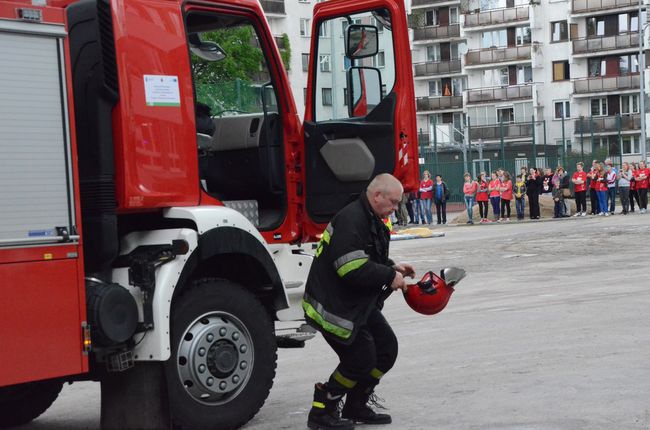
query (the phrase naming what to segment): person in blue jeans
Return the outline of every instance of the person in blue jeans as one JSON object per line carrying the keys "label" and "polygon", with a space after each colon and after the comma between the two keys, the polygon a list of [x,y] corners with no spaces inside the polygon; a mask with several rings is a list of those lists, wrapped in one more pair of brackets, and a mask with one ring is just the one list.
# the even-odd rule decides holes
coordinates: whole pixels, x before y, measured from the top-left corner
{"label": "person in blue jeans", "polygon": [[611,161],[606,164],[606,168],[607,192],[607,200],[609,204],[609,212],[612,216],[615,211],[616,192],[617,176],[617,170],[612,166]]}
{"label": "person in blue jeans", "polygon": [[423,173],[422,179],[420,182],[419,191],[420,219],[422,224],[431,224],[432,220],[431,205],[431,201],[433,197],[433,182],[431,179],[429,171],[425,170]]}
{"label": "person in blue jeans", "polygon": [[598,164],[596,171],[596,180],[598,184],[596,191],[598,202],[598,204],[600,211],[599,215],[610,216],[607,205],[607,174],[602,164]]}
{"label": "person in blue jeans", "polygon": [[478,189],[478,183],[472,180],[470,173],[464,173],[464,183],[463,190],[465,201],[468,218],[467,224],[474,224],[473,219],[473,207],[475,199],[476,194]]}

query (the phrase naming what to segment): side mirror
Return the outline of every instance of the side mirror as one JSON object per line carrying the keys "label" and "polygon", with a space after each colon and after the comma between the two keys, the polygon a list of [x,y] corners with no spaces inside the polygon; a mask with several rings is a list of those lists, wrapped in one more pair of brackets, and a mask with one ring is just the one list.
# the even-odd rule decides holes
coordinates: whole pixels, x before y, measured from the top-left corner
{"label": "side mirror", "polygon": [[351,59],[357,59],[369,57],[376,55],[378,52],[378,30],[376,26],[368,25],[352,24],[347,27],[346,50],[346,56]]}
{"label": "side mirror", "polygon": [[349,117],[364,117],[381,101],[382,97],[381,90],[382,86],[380,70],[369,67],[349,67],[347,74],[348,102],[348,111]]}
{"label": "side mirror", "polygon": [[459,283],[466,275],[466,271],[464,269],[453,267],[442,269],[441,273],[441,277],[445,282],[447,286],[453,287]]}
{"label": "side mirror", "polygon": [[220,61],[226,58],[226,52],[215,42],[201,40],[198,34],[191,34],[189,37],[189,46],[192,53],[207,61],[214,62]]}

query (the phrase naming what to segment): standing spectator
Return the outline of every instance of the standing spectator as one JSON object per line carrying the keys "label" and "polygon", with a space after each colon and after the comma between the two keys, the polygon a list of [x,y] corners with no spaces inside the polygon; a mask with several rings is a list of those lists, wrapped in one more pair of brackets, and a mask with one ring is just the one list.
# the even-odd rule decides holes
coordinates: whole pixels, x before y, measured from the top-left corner
{"label": "standing spectator", "polygon": [[650,171],[646,166],[644,159],[639,162],[639,167],[634,173],[636,184],[636,188],[638,192],[639,196],[639,203],[640,213],[644,214],[647,212],[648,194]]}
{"label": "standing spectator", "polygon": [[406,208],[408,213],[409,219],[408,223],[413,224],[417,223],[416,222],[416,218],[414,209],[417,209],[413,207],[418,204],[417,203],[416,198],[414,192],[408,192],[407,195],[407,199]]}
{"label": "standing spectator", "polygon": [[525,182],[526,178],[528,174],[528,168],[524,166],[523,165],[520,169],[520,175],[523,181]]}
{"label": "standing spectator", "polygon": [[574,185],[574,190],[576,205],[576,214],[573,216],[586,216],[586,197],[587,175],[584,171],[584,165],[582,162],[578,162],[576,166],[577,171],[573,173],[571,181],[572,181]]}
{"label": "standing spectator", "polygon": [[599,187],[597,179],[597,160],[593,160],[591,170],[587,175],[589,180],[590,198],[591,210],[590,215],[596,215],[600,213],[599,204],[597,193]]}
{"label": "standing spectator", "polygon": [[431,224],[432,220],[431,206],[431,202],[433,195],[433,182],[431,179],[429,171],[425,170],[420,184],[419,190],[420,196],[419,200],[420,210],[420,219],[422,224]]}
{"label": "standing spectator", "polygon": [[554,218],[559,218],[563,216],[564,197],[562,189],[561,184],[566,174],[561,166],[557,166],[556,172],[553,176],[552,181],[552,195],[554,203]]}
{"label": "standing spectator", "polygon": [[446,202],[449,198],[450,194],[449,190],[446,184],[442,180],[442,175],[437,174],[435,178],[436,180],[434,187],[435,189],[434,198],[434,202],[436,207],[437,223],[438,225],[447,223],[446,218]]}
{"label": "standing spectator", "polygon": [[609,206],[608,210],[611,216],[615,211],[616,189],[617,173],[610,161],[609,165],[606,162],[606,170],[607,192],[607,201]]}
{"label": "standing spectator", "polygon": [[503,179],[501,183],[501,219],[505,221],[510,221],[511,208],[510,204],[513,196],[513,185],[510,176],[509,172],[505,171],[503,173]]}
{"label": "standing spectator", "polygon": [[494,217],[494,221],[498,222],[500,218],[500,204],[501,186],[501,182],[498,178],[498,174],[496,170],[491,175],[491,179],[488,185],[489,195],[490,201],[492,206]]}
{"label": "standing spectator", "polygon": [[600,215],[609,216],[607,205],[607,174],[602,164],[599,164],[596,170],[596,180],[597,186],[596,190],[597,196]]}
{"label": "standing spectator", "polygon": [[476,198],[479,208],[481,223],[485,223],[488,222],[488,208],[489,194],[488,183],[485,172],[481,172],[477,180],[478,186],[477,194]]}
{"label": "standing spectator", "polygon": [[400,201],[398,204],[398,209],[396,213],[398,225],[406,226],[408,223],[408,213],[406,207],[408,203],[408,193],[403,193]]}
{"label": "standing spectator", "polygon": [[540,193],[541,194],[545,194],[549,195],[552,194],[553,189],[553,185],[552,180],[554,175],[552,169],[547,167],[544,172],[544,174],[542,178],[542,187]]}
{"label": "standing spectator", "polygon": [[522,177],[522,175],[518,175],[514,187],[514,194],[516,203],[517,220],[524,220],[525,201],[526,187],[524,179],[526,177]]}
{"label": "standing spectator", "polygon": [[622,207],[622,214],[627,215],[629,210],[630,198],[630,182],[633,177],[632,171],[630,169],[629,163],[624,162],[622,166],[622,170],[619,175],[618,184],[619,196],[621,201]]}
{"label": "standing spectator", "polygon": [[473,219],[473,208],[474,202],[478,188],[478,183],[472,180],[470,173],[464,173],[464,182],[463,189],[464,197],[468,218],[467,224],[474,224]]}
{"label": "standing spectator", "polygon": [[540,219],[539,197],[540,191],[542,187],[542,180],[537,169],[533,167],[531,168],[527,177],[526,184],[526,193],[528,197],[530,212],[530,219]]}
{"label": "standing spectator", "polygon": [[635,199],[638,207],[640,207],[639,199],[639,195],[636,187],[636,181],[633,173],[637,170],[638,166],[634,163],[630,163],[630,169],[632,173],[632,177],[630,181],[630,212],[635,212]]}
{"label": "standing spectator", "polygon": [[560,188],[562,195],[561,216],[564,217],[570,217],[570,209],[567,204],[567,199],[571,198],[570,183],[570,178],[567,172],[562,167],[558,167],[562,170],[563,175],[561,177],[560,184]]}

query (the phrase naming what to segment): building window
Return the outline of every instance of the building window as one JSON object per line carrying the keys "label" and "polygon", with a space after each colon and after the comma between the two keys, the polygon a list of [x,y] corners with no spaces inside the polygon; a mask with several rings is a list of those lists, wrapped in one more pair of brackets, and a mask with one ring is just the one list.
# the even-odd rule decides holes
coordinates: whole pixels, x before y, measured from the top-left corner
{"label": "building window", "polygon": [[[349,24],[348,20],[346,19],[341,21],[342,30],[341,37],[345,37],[347,28]],[[359,18],[354,18],[356,19],[352,19],[352,24],[361,24],[361,19]]]}
{"label": "building window", "polygon": [[309,33],[310,19],[304,18],[300,18],[300,35],[305,37],[309,37]]}
{"label": "building window", "polygon": [[504,67],[497,69],[489,69],[483,71],[483,87],[504,86],[509,85],[509,72],[508,67]]}
{"label": "building window", "polygon": [[589,77],[595,77],[604,76],[606,73],[606,60],[599,58],[589,58],[588,61],[588,71]]}
{"label": "building window", "polygon": [[551,41],[555,42],[568,41],[568,29],[567,22],[565,19],[564,21],[552,22],[551,25]]}
{"label": "building window", "polygon": [[516,45],[523,45],[530,44],[531,42],[531,31],[530,27],[517,27],[516,30]]}
{"label": "building window", "polygon": [[632,55],[624,55],[619,57],[619,75],[625,75],[633,73],[639,73],[638,55],[634,54]]}
{"label": "building window", "polygon": [[624,155],[639,154],[640,152],[640,140],[638,136],[626,136],[622,138],[622,152]]}
{"label": "building window", "polygon": [[504,29],[500,30],[497,30],[482,32],[482,48],[488,48],[507,47],[507,31]]}
{"label": "building window", "polygon": [[449,21],[450,25],[457,24],[459,23],[459,8],[457,7],[450,7],[449,10]]}
{"label": "building window", "polygon": [[457,43],[451,43],[450,46],[450,59],[452,60],[456,60],[460,59],[460,55],[458,47],[460,45]]}
{"label": "building window", "polygon": [[325,106],[332,106],[332,89],[330,88],[322,88],[322,105]]}
{"label": "building window", "polygon": [[553,68],[553,81],[559,81],[566,80],[570,79],[570,75],[569,64],[568,60],[563,61],[552,62]]}
{"label": "building window", "polygon": [[328,22],[323,22],[319,27],[319,37],[328,37],[329,33],[328,28],[330,21],[326,21]]}
{"label": "building window", "polygon": [[638,12],[632,13],[624,13],[618,15],[618,33],[621,34],[628,32],[633,32],[638,31]]}
{"label": "building window", "polygon": [[638,101],[639,101],[638,95],[621,95],[620,98],[620,110],[621,114],[632,114],[639,113],[639,105]]}
{"label": "building window", "polygon": [[372,59],[373,67],[380,68],[381,68],[385,67],[385,56],[384,51],[379,51],[376,55],[372,57]]}
{"label": "building window", "polygon": [[517,84],[528,83],[533,82],[533,77],[532,66],[517,66]]}
{"label": "building window", "polygon": [[554,105],[554,117],[555,119],[568,118],[570,117],[570,103],[567,99],[567,101],[563,101],[555,102]]}
{"label": "building window", "polygon": [[605,17],[601,16],[602,17],[595,17],[587,18],[586,22],[587,26],[587,37],[601,36],[605,36]]}
{"label": "building window", "polygon": [[427,61],[430,62],[439,62],[441,58],[440,50],[440,46],[441,45],[437,44],[435,45],[431,45],[427,46]]}
{"label": "building window", "polygon": [[330,55],[319,55],[319,59],[320,71],[323,72],[330,72],[331,68]]}
{"label": "building window", "polygon": [[309,63],[309,54],[307,53],[302,53],[302,71],[308,71]]}
{"label": "building window", "polygon": [[514,122],[514,111],[513,107],[509,107],[507,108],[498,108],[497,111],[497,120],[500,124],[502,122],[505,123],[509,123]]}
{"label": "building window", "polygon": [[429,96],[440,96],[441,94],[441,81],[439,80],[428,81]]}
{"label": "building window", "polygon": [[427,10],[425,13],[425,25],[428,26],[435,26],[439,25],[438,16],[438,11],[436,10]]}
{"label": "building window", "polygon": [[592,116],[607,116],[608,107],[607,104],[607,97],[597,98],[591,99],[590,104],[590,112]]}

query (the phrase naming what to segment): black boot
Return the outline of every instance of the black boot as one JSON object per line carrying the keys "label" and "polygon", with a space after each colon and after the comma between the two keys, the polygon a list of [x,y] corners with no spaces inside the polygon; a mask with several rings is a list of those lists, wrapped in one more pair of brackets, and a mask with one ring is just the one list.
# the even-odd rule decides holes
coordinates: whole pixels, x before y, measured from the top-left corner
{"label": "black boot", "polygon": [[389,414],[379,413],[376,412],[369,406],[372,405],[381,409],[386,409],[378,403],[377,398],[373,392],[374,387],[358,383],[347,395],[346,401],[342,411],[343,418],[349,419],[358,424],[389,424],[393,421]]}
{"label": "black boot", "polygon": [[328,392],[326,384],[319,383],[315,385],[313,404],[308,416],[308,428],[314,430],[354,430],[354,424],[351,420],[341,418],[339,412],[339,404],[342,400],[344,394],[335,394]]}

